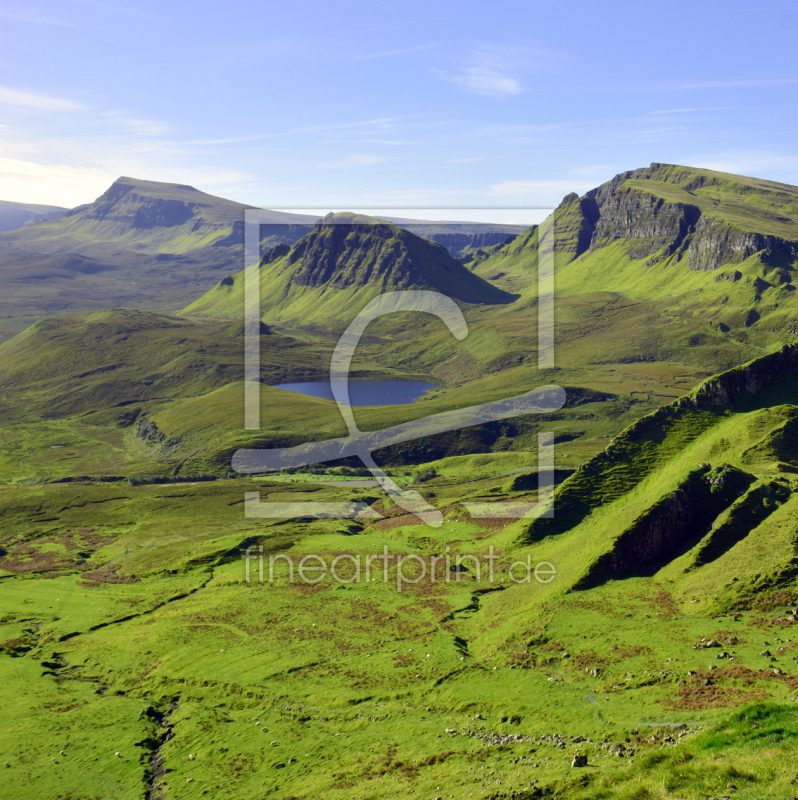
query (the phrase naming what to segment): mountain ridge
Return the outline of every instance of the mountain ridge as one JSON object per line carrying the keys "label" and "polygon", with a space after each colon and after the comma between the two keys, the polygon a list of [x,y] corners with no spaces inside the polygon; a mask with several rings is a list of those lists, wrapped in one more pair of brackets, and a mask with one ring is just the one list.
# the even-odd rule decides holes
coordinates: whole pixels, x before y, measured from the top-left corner
{"label": "mountain ridge", "polygon": [[[276,322],[333,327],[348,324],[356,310],[381,292],[414,289],[432,289],[465,303],[480,304],[508,304],[516,298],[469,271],[450,255],[445,247],[390,223],[344,212],[321,219],[312,231],[287,250],[283,246],[267,252],[259,261],[262,318]],[[205,295],[186,307],[183,313],[206,316],[231,317],[243,314],[244,271],[226,278]]]}

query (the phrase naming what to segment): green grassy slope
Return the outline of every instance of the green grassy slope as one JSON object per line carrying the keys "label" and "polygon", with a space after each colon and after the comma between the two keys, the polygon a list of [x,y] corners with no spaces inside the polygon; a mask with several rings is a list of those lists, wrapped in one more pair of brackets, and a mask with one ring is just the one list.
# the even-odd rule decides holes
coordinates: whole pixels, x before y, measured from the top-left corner
{"label": "green grassy slope", "polygon": [[[174,311],[212,286],[225,273],[219,271],[239,268],[243,261],[243,222],[246,205],[207,194],[188,186],[122,177],[94,202],[68,211],[56,218],[0,234],[0,271],[5,291],[0,303],[0,339],[8,338],[36,319],[61,312],[108,308],[122,305],[165,312]],[[308,230],[315,217],[264,211],[263,216],[273,223],[263,228],[264,242],[295,241]]]}
{"label": "green grassy slope", "polygon": [[[171,797],[371,797],[450,796],[618,798],[703,798],[732,790],[735,797],[788,796],[795,771],[788,762],[798,728],[791,702],[798,684],[795,663],[795,476],[798,465],[791,424],[796,417],[795,353],[787,351],[708,381],[685,400],[635,424],[560,486],[553,520],[539,520],[549,534],[526,537],[527,522],[470,519],[462,503],[521,496],[503,472],[525,462],[485,456],[439,462],[440,476],[416,487],[446,513],[443,527],[430,529],[382,499],[377,490],[319,483],[227,480],[206,484],[133,487],[118,483],[38,485],[0,489],[4,528],[0,551],[2,716],[6,770],[21,797],[81,793],[133,798],[156,789]],[[756,478],[738,493],[706,533],[696,529],[673,554],[576,591],[573,587],[634,523],[682,485],[700,463],[700,475],[725,463]],[[241,511],[243,493],[259,490],[262,500],[358,500],[372,505],[382,520],[246,520]],[[304,583],[280,560],[269,574],[269,555],[343,557],[337,572],[348,582]],[[380,554],[414,556],[410,582],[397,589],[397,567],[376,562],[368,579],[353,580],[353,559]],[[442,554],[484,557],[496,554],[492,575],[487,569],[430,574]],[[555,565],[552,583],[517,582],[526,559]],[[592,512],[575,527],[560,522],[572,494],[588,496]],[[242,554],[247,546],[264,547],[264,584],[258,583],[256,558],[247,584]],[[577,754],[587,758],[588,767],[570,766]]]}
{"label": "green grassy slope", "polygon": [[[262,387],[262,432],[242,431],[241,330],[230,302],[230,319],[200,319],[117,310],[40,323],[0,349],[4,425],[0,429],[0,742],[7,779],[19,797],[66,796],[263,798],[558,797],[654,800],[732,796],[750,800],[794,794],[798,529],[798,365],[793,332],[789,230],[764,227],[769,214],[790,217],[790,190],[661,164],[623,177],[584,198],[569,197],[558,213],[556,369],[537,370],[536,228],[480,260],[473,270],[519,298],[513,304],[466,306],[470,336],[458,343],[433,319],[397,316],[366,332],[352,374],[428,378],[443,387],[415,405],[357,409],[360,428],[373,429],[558,382],[568,390],[568,406],[553,416],[503,422],[429,440],[377,457],[443,513],[444,525],[430,529],[385,498],[378,487],[328,479],[352,476],[341,469],[293,474],[290,481],[245,478],[174,482],[205,471],[225,476],[231,451],[243,445],[281,446],[345,433],[336,404]],[[336,314],[316,314],[313,332],[295,330],[299,316],[316,312],[320,294],[309,294],[276,331],[268,325],[261,336],[264,380],[324,376],[335,337],[320,329]],[[465,505],[535,500],[535,438],[540,429],[557,434],[555,517],[533,521],[471,517]],[[245,492],[259,492],[263,501],[362,501],[376,513],[370,520],[252,519],[243,514]],[[268,556],[340,558],[339,574],[352,579],[353,561],[388,553],[395,559],[358,580],[304,583],[280,560],[270,582]],[[361,272],[346,261],[341,306],[364,301]],[[246,583],[242,553],[262,546],[267,581]],[[553,564],[553,581],[519,580],[525,565]],[[397,556],[414,556],[405,572],[416,582],[397,587]],[[470,556],[464,570],[449,570],[440,558]],[[732,218],[733,208],[751,209],[751,228]],[[155,475],[171,476],[167,485],[128,485]],[[704,381],[708,374],[753,357],[757,360]],[[308,269],[301,288],[318,289]],[[275,277],[276,260],[261,270]]]}
{"label": "green grassy slope", "polygon": [[[449,255],[444,247],[388,223],[349,221],[349,215],[339,215],[320,224],[283,255],[273,260],[262,259],[259,269],[261,313],[264,320],[293,324],[298,327],[320,327],[328,330],[344,327],[364,305],[380,293],[410,289],[431,289],[465,303],[509,303],[513,297],[470,272]],[[233,278],[225,280],[186,308],[184,313],[216,317],[240,317],[242,313],[245,275],[241,271]]]}

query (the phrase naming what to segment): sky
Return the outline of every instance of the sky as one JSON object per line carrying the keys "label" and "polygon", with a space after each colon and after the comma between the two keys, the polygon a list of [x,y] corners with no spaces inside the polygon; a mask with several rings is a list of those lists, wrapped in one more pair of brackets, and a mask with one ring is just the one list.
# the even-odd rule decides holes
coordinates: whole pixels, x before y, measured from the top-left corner
{"label": "sky", "polygon": [[0,199],[71,207],[97,198],[119,175],[185,184],[244,203],[280,209],[389,210],[397,216],[525,222],[536,208],[554,206],[571,190],[581,194],[620,172],[658,162],[686,164],[798,184],[796,121],[798,2],[612,2],[429,2],[323,2],[124,0],[0,0]]}

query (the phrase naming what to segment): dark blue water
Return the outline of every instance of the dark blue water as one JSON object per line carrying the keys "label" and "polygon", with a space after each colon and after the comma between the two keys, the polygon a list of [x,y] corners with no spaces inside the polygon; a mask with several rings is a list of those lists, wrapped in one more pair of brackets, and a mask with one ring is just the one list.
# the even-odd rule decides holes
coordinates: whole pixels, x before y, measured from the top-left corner
{"label": "dark blue water", "polygon": [[[349,382],[350,406],[367,406],[399,405],[413,403],[428,391],[440,387],[421,381],[395,380],[362,380]],[[330,382],[285,383],[275,387],[309,396],[334,400]]]}

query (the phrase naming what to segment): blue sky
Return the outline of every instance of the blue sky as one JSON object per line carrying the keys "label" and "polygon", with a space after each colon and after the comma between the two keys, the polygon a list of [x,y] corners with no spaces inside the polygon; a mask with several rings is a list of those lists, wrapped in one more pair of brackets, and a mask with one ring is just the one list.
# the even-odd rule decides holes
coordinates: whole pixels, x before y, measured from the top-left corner
{"label": "blue sky", "polygon": [[[554,205],[569,191],[583,192],[622,171],[658,161],[703,166],[798,184],[796,121],[798,3],[674,2],[664,4],[573,2],[313,2],[170,2],[91,0],[0,2],[0,198],[71,206],[94,199],[119,175],[183,183],[254,205],[287,208],[491,208]],[[494,219],[520,221],[513,211],[496,210]]]}

